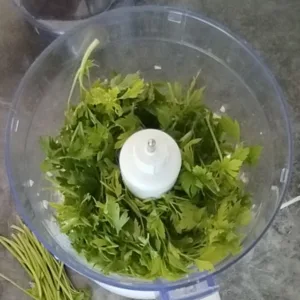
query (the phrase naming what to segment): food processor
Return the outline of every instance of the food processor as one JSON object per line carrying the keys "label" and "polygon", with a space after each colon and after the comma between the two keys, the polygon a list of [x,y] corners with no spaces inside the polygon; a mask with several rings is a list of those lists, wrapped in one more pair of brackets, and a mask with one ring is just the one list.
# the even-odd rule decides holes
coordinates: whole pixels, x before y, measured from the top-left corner
{"label": "food processor", "polygon": [[46,0],[48,1],[40,0],[14,0],[15,3],[19,10],[24,16],[34,27],[36,31],[44,37],[52,38],[52,39],[62,34],[91,17],[110,9],[123,6],[134,5],[134,0]]}
{"label": "food processor", "polygon": [[[48,250],[58,259],[77,272],[99,284],[110,291],[126,297],[141,299],[218,299],[215,275],[224,272],[252,249],[269,227],[281,205],[291,175],[292,145],[291,131],[285,101],[278,85],[270,72],[244,41],[235,37],[224,28],[208,19],[186,11],[165,7],[142,6],[112,10],[90,19],[53,42],[37,59],[23,78],[17,91],[9,117],[6,135],[6,166],[12,193],[18,212],[28,226]],[[105,78],[113,72],[127,74],[139,71],[143,77],[149,80],[177,81],[185,85],[190,78],[200,70],[199,80],[206,89],[205,104],[218,115],[227,114],[240,122],[242,140],[262,146],[263,150],[258,165],[250,170],[245,169],[243,175],[247,180],[247,190],[253,195],[252,220],[249,226],[244,230],[243,249],[238,255],[228,257],[216,265],[213,272],[195,272],[176,281],[169,281],[161,279],[150,281],[110,274],[103,274],[87,262],[73,250],[67,237],[61,233],[48,202],[59,200],[59,194],[47,188],[48,184],[39,168],[44,157],[39,145],[39,137],[56,134],[62,125],[68,97],[75,73],[87,48],[95,39],[99,40],[99,45],[92,54],[92,58],[99,67],[91,76]],[[75,90],[75,97],[79,95],[79,91]]]}

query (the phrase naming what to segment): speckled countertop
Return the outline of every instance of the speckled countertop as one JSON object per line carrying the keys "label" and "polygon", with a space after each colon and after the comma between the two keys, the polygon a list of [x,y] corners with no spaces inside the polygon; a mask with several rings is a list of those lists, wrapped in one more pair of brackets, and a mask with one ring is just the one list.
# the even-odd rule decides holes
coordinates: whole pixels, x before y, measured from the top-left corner
{"label": "speckled countertop", "polygon": [[[295,155],[294,172],[291,185],[289,189],[288,198],[300,195],[300,155],[297,151],[300,141],[300,2],[296,0],[202,0],[176,1],[154,0],[138,2],[186,6],[187,9],[202,13],[222,23],[234,32],[241,36],[254,46],[272,70],[282,87],[290,105],[295,141]],[[274,224],[254,249],[236,265],[217,277],[223,300],[296,300],[300,298],[300,202],[281,211],[276,218]],[[0,0],[0,7],[0,180],[0,234],[7,234],[9,225],[14,221],[14,208],[11,201],[9,189],[4,167],[4,131],[6,118],[12,99],[12,95],[19,81],[34,59],[45,45],[40,40],[37,34],[27,26],[12,4],[10,0]],[[0,271],[15,279],[20,283],[26,284],[28,280],[16,262],[1,248],[0,253]],[[21,300],[28,298],[7,283],[0,279],[0,300]],[[99,288],[95,292],[95,299],[119,299],[119,297],[104,291]],[[73,273],[73,278],[78,285],[84,285],[88,281]]]}

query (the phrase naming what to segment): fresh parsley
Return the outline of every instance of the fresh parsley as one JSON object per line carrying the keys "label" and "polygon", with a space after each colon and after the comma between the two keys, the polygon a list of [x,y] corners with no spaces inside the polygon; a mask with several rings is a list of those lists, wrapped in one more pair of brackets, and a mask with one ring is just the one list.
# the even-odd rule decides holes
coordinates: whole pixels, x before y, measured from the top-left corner
{"label": "fresh parsley", "polygon": [[[204,88],[197,88],[198,75],[193,78],[190,86],[184,86],[177,82],[146,82],[139,73],[113,76],[109,79],[90,82],[89,68],[95,67],[90,55],[97,44],[96,40],[89,48],[75,77],[65,114],[65,122],[57,136],[41,138],[41,145],[46,157],[42,165],[42,170],[47,174],[51,174],[50,180],[62,195],[63,203],[52,203],[62,232],[68,235],[74,248],[92,264],[107,274],[114,273],[141,278],[152,279],[160,277],[168,279],[176,279],[192,271],[192,266],[196,266],[199,270],[212,270],[216,264],[229,255],[236,255],[241,249],[241,240],[240,227],[248,224],[251,219],[251,197],[247,192],[244,184],[240,178],[241,170],[245,165],[254,165],[260,157],[261,146],[246,146],[240,139],[240,124],[228,116],[215,117],[213,113],[203,102]],[[130,135],[143,128],[155,128],[163,130],[176,140],[182,152],[182,168],[176,184],[173,189],[158,199],[141,200],[131,194],[121,180],[118,159],[119,150]],[[80,100],[78,104],[71,105],[72,92],[78,83],[80,90]]]}

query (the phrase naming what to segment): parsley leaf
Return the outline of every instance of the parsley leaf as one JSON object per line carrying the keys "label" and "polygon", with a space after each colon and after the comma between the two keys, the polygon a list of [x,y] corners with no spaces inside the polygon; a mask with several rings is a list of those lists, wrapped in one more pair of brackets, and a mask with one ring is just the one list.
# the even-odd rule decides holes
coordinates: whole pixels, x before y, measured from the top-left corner
{"label": "parsley leaf", "polygon": [[128,216],[127,211],[124,211],[121,215],[120,212],[120,207],[115,198],[111,196],[107,195],[104,209],[104,213],[108,218],[112,225],[116,230],[118,234],[121,229],[126,223],[129,219]]}
{"label": "parsley leaf", "polygon": [[262,147],[260,146],[250,146],[249,149],[249,154],[246,161],[251,165],[255,165],[258,161],[262,151]]}
{"label": "parsley leaf", "polygon": [[232,120],[230,117],[226,116],[222,116],[219,123],[221,128],[224,133],[230,137],[234,138],[237,141],[241,140],[240,139],[240,128],[239,124],[236,120]]}

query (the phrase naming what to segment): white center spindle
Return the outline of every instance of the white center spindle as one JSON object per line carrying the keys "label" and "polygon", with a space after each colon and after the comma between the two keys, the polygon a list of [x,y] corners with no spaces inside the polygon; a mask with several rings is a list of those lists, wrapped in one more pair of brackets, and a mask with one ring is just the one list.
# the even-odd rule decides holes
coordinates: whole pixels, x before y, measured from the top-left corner
{"label": "white center spindle", "polygon": [[179,174],[181,167],[181,155],[179,147],[173,138],[164,132],[156,129],[146,129],[135,133],[126,140],[121,150],[119,160],[121,173],[123,181],[131,192],[138,197],[143,199],[148,198],[159,198],[173,187]]}

